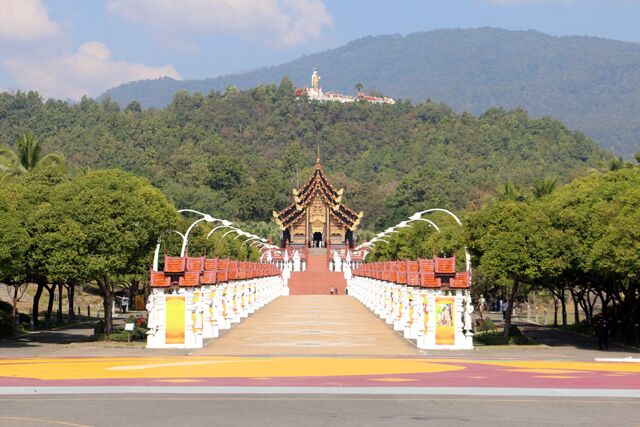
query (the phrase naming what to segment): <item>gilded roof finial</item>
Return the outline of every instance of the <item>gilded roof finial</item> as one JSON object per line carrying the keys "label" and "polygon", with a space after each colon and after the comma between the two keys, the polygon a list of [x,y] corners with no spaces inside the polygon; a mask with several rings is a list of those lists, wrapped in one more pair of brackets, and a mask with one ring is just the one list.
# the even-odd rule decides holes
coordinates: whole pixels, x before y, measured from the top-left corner
{"label": "gilded roof finial", "polygon": [[317,153],[316,162],[319,166],[320,162],[320,152],[319,141],[317,144]]}

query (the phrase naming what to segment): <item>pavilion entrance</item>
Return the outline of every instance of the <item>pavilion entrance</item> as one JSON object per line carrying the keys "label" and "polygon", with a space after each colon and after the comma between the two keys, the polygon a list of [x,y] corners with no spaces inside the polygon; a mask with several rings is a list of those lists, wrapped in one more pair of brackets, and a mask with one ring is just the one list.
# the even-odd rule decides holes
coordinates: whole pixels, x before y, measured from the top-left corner
{"label": "pavilion entrance", "polygon": [[323,237],[322,232],[314,232],[313,234],[313,238],[312,247],[316,248],[323,247]]}
{"label": "pavilion entrance", "polygon": [[315,168],[307,181],[300,188],[292,189],[293,202],[280,212],[273,211],[273,217],[281,232],[280,247],[303,252],[309,247],[344,248],[347,242],[352,249],[354,241],[354,234],[364,214],[350,209],[342,202],[344,190],[333,186],[324,172],[318,156],[317,158]]}

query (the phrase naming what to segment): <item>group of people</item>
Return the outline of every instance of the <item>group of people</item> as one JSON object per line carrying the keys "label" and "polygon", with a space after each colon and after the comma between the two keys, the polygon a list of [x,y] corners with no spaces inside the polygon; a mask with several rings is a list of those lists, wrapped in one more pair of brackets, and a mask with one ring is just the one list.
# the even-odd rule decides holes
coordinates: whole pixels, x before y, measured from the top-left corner
{"label": "group of people", "polygon": [[330,288],[330,295],[337,295],[339,294],[339,290],[336,287],[332,286]]}
{"label": "group of people", "polygon": [[[493,311],[500,311],[502,314],[503,320],[506,319],[507,313],[509,309],[509,304],[508,300],[504,299],[497,298],[495,303],[493,307]],[[488,304],[486,300],[482,294],[481,294],[478,300],[477,305],[478,310],[482,316],[488,309]]]}

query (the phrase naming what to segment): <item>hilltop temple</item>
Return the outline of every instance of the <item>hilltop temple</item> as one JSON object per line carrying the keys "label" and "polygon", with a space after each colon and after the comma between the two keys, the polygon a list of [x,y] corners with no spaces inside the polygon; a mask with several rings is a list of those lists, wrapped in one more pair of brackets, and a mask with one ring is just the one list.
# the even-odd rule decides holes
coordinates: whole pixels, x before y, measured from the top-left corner
{"label": "hilltop temple", "polygon": [[324,172],[318,155],[313,173],[307,181],[298,189],[293,190],[293,202],[288,206],[279,212],[273,211],[274,219],[282,231],[281,246],[305,247],[326,247],[328,242],[331,245],[343,245],[347,242],[351,248],[354,243],[354,233],[363,216],[363,212],[357,213],[342,203],[343,189],[336,190],[327,178]]}
{"label": "hilltop temple", "polygon": [[318,73],[316,68],[314,68],[311,78],[311,87],[297,88],[295,91],[295,95],[298,99],[305,94],[309,100],[320,101],[332,101],[344,103],[348,103],[358,101],[362,101],[380,104],[384,103],[389,104],[395,104],[395,100],[391,98],[387,97],[365,95],[364,93],[358,92],[355,97],[334,92],[324,92],[320,86],[320,81],[321,77]]}

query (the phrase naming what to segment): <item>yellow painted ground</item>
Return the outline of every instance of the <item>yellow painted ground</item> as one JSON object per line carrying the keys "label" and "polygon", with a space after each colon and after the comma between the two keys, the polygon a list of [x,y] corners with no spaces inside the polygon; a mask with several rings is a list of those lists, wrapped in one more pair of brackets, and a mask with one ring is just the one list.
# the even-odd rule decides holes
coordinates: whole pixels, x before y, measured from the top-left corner
{"label": "yellow painted ground", "polygon": [[227,357],[194,357],[146,358],[132,358],[106,359],[100,358],[60,359],[25,359],[0,365],[0,376],[40,379],[45,380],[139,378],[188,378],[211,377],[223,378],[244,377],[290,377],[313,376],[374,375],[439,372],[462,370],[464,366],[457,366],[444,363],[432,363],[418,359],[313,358],[249,358]]}
{"label": "yellow painted ground", "polygon": [[561,376],[567,374],[591,371],[614,372],[618,375],[626,375],[640,372],[640,366],[634,363],[551,362],[541,361],[489,361],[454,359],[352,358],[307,357],[214,357],[208,356],[192,357],[177,357],[79,358],[48,358],[0,360],[0,376],[46,380],[85,379],[117,379],[121,378],[146,379],[232,378],[320,377],[325,376],[380,375],[450,372],[464,370],[466,365],[486,365],[511,368],[509,371]]}

